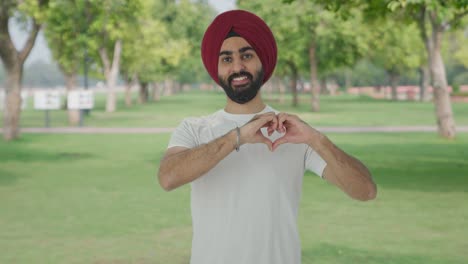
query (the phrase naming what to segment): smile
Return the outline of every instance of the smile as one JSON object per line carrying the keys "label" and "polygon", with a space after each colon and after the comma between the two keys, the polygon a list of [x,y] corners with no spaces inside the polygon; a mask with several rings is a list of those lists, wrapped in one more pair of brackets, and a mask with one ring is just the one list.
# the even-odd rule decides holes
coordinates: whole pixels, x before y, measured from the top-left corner
{"label": "smile", "polygon": [[234,79],[232,80],[237,82],[238,81],[242,81],[248,78],[247,76],[239,76],[241,77],[232,78]]}

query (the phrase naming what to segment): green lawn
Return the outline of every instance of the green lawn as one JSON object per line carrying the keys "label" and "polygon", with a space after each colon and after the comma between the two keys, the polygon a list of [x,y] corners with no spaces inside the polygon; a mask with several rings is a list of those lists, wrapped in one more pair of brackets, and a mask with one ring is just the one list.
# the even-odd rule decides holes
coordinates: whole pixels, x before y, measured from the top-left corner
{"label": "green lawn", "polygon": [[[146,263],[177,264],[188,263],[191,240],[191,223],[189,203],[189,185],[168,193],[159,188],[155,176],[159,161],[169,138],[169,134],[145,135],[38,135],[24,134],[19,141],[7,143],[0,140],[0,263]],[[459,134],[456,140],[448,141],[439,138],[434,133],[416,133],[384,134],[371,133],[367,134],[329,134],[339,146],[363,160],[371,169],[379,188],[378,199],[364,203],[351,200],[338,190],[310,173],[305,175],[299,222],[303,252],[303,263],[327,263],[424,264],[468,263],[468,138],[468,134]],[[167,108],[173,107],[177,119],[183,112],[176,107],[163,102]],[[193,109],[193,115],[205,110]],[[160,106],[155,105],[147,106],[155,110]],[[156,125],[154,120],[147,123]]]}
{"label": "green lawn", "polygon": [[[276,100],[268,100],[267,102],[280,111],[295,113],[301,116],[306,121],[316,126],[375,126],[398,125],[435,125],[434,107],[432,102],[396,102],[384,100],[376,100],[366,97],[343,95],[334,97],[328,96],[321,96],[321,111],[317,113],[310,112],[310,95],[306,94],[301,96],[301,104],[295,108],[291,106],[290,95],[286,97],[285,103],[281,104]],[[130,108],[125,107],[123,100],[123,94],[119,94],[118,109],[116,113],[108,113],[104,112],[105,98],[103,94],[96,94],[96,106],[89,116],[85,117],[84,126],[109,127],[174,127],[188,114],[192,116],[206,115],[222,108],[225,102],[224,92],[208,92],[192,91],[170,96],[163,96],[160,102],[154,102],[144,105],[135,105]],[[32,99],[29,107],[21,113],[21,127],[44,127],[45,112],[32,109]],[[468,125],[468,103],[453,103],[453,109],[457,125]],[[50,111],[51,127],[60,127],[67,126],[67,116],[65,110]]]}

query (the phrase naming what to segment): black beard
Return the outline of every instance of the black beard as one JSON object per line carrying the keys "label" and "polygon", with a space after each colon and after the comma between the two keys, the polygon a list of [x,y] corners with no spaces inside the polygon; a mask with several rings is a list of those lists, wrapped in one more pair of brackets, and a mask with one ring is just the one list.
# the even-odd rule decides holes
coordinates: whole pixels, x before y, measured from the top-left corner
{"label": "black beard", "polygon": [[[242,71],[238,73],[232,74],[226,81],[218,76],[219,82],[220,80],[220,85],[223,89],[228,97],[233,101],[239,104],[244,104],[252,100],[257,94],[263,83],[264,73],[263,68],[257,72],[255,80],[251,74],[245,71]],[[236,78],[241,76],[247,76],[251,83],[244,87],[235,88],[230,85],[231,81]]]}

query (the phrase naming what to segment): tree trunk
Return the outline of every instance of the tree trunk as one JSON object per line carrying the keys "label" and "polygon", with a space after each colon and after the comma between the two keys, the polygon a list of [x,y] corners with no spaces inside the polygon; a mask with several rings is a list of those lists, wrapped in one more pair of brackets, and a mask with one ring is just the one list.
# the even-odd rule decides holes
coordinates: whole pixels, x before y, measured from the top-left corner
{"label": "tree trunk", "polygon": [[21,97],[22,65],[14,65],[9,69],[7,69],[5,98],[3,114],[4,122],[3,120],[4,139],[8,141],[19,138],[19,123],[20,119],[22,98]]}
{"label": "tree trunk", "polygon": [[318,112],[320,109],[319,99],[320,89],[318,78],[317,69],[317,65],[316,50],[315,41],[312,41],[310,46],[309,47],[309,61],[310,65],[311,85],[311,93],[312,97],[311,102],[311,110],[314,112]]}
{"label": "tree trunk", "polygon": [[149,94],[148,87],[148,83],[146,82],[141,82],[140,84],[139,101],[140,104],[144,104],[148,102]]}
{"label": "tree trunk", "polygon": [[125,91],[125,106],[127,107],[131,107],[133,103],[132,100],[132,94],[131,89],[133,85],[133,82],[131,80],[126,82]]}
{"label": "tree trunk", "polygon": [[391,98],[393,101],[397,101],[398,99],[398,91],[397,91],[399,79],[399,75],[396,73],[392,71],[390,71],[388,72],[389,76],[389,80],[391,88]]}
{"label": "tree trunk", "polygon": [[172,80],[168,78],[164,81],[164,95],[167,96],[171,96],[173,94],[173,90],[174,86],[173,80]]}
{"label": "tree trunk", "polygon": [[[65,82],[67,94],[72,91],[76,89],[76,80],[77,78],[76,73],[64,73]],[[78,109],[68,109],[68,122],[69,126],[78,126],[80,122],[80,110]]]}
{"label": "tree trunk", "polygon": [[272,101],[276,100],[275,99],[275,95],[274,95],[279,89],[279,84],[280,80],[278,76],[277,78],[276,76],[271,78],[271,82],[270,89],[268,91],[268,96],[267,98]]}
{"label": "tree trunk", "polygon": [[445,138],[451,139],[455,138],[456,132],[455,122],[453,117],[452,106],[448,89],[447,84],[445,68],[441,52],[441,45],[444,28],[439,23],[440,23],[433,13],[431,16],[432,34],[430,41],[432,41],[432,52],[430,56],[430,69],[432,77],[432,84],[434,91],[434,101],[439,135]]}
{"label": "tree trunk", "polygon": [[456,133],[455,128],[455,122],[453,116],[452,107],[450,99],[450,95],[448,90],[447,85],[445,69],[440,49],[440,40],[442,36],[442,32],[435,32],[434,40],[439,42],[434,43],[434,49],[431,58],[432,58],[431,65],[432,80],[433,78],[434,99],[437,122],[439,134],[443,137],[451,139],[455,137]]}
{"label": "tree trunk", "polygon": [[350,69],[346,69],[345,72],[345,91],[348,91],[349,87],[350,89],[352,85],[352,71]]}
{"label": "tree trunk", "polygon": [[419,93],[420,101],[426,101],[428,88],[430,84],[430,71],[428,66],[427,63],[422,65],[419,68],[420,78],[419,85],[420,91],[419,89],[420,95]]}
{"label": "tree trunk", "polygon": [[102,47],[98,50],[103,63],[106,80],[107,91],[108,89],[106,104],[106,112],[116,112],[116,95],[115,88],[119,71],[120,61],[121,52],[122,48],[121,40],[117,40],[114,46],[114,51],[112,63],[110,61],[108,57],[106,49]]}
{"label": "tree trunk", "polygon": [[178,82],[174,82],[174,93],[176,94],[180,93],[181,89],[181,84]]}
{"label": "tree trunk", "polygon": [[160,84],[156,82],[153,82],[152,87],[153,85],[153,101],[157,102],[160,101]]}
{"label": "tree trunk", "polygon": [[327,79],[325,78],[320,78],[319,83],[320,81],[320,93],[323,94],[331,94],[328,92],[330,92],[327,87]]}
{"label": "tree trunk", "polygon": [[[8,141],[18,138],[20,133],[19,124],[21,112],[21,84],[23,72],[23,64],[34,46],[38,33],[41,27],[33,18],[32,23],[32,28],[24,45],[20,51],[17,50],[10,36],[10,33],[8,29],[8,22],[13,11],[11,9],[14,4],[6,2],[7,3],[2,4],[0,10],[0,57],[3,63],[4,68],[6,72],[5,94],[5,98],[3,114],[3,138]],[[43,5],[43,3],[38,4]]]}
{"label": "tree trunk", "polygon": [[[454,138],[456,134],[455,125],[449,93],[447,89],[447,83],[445,69],[441,53],[441,40],[445,29],[441,22],[433,11],[428,11],[425,6],[423,6],[418,20],[418,24],[421,37],[425,45],[427,51],[434,99],[436,119],[437,120],[438,132],[442,137],[450,139]],[[429,35],[426,25],[427,18],[431,23],[431,38]]]}
{"label": "tree trunk", "polygon": [[286,91],[284,83],[281,80],[279,83],[279,96],[278,101],[280,104],[284,104],[285,100],[285,89]]}
{"label": "tree trunk", "polygon": [[10,141],[19,137],[20,131],[19,126],[21,110],[21,86],[24,63],[34,45],[38,33],[40,29],[40,25],[33,19],[32,28],[22,49],[19,52],[14,45],[10,36],[8,25],[9,17],[11,13],[8,4],[4,4],[0,10],[0,57],[6,71],[6,77],[5,98],[3,116],[3,136],[6,141]]}
{"label": "tree trunk", "polygon": [[293,62],[289,63],[289,64],[291,71],[290,87],[292,94],[292,105],[295,107],[297,107],[298,103],[297,82],[298,76],[298,71]]}
{"label": "tree trunk", "polygon": [[133,105],[132,94],[132,88],[134,84],[137,79],[137,74],[134,74],[132,77],[128,77],[128,76],[124,79],[126,79],[125,94],[125,105],[126,107],[130,107]]}

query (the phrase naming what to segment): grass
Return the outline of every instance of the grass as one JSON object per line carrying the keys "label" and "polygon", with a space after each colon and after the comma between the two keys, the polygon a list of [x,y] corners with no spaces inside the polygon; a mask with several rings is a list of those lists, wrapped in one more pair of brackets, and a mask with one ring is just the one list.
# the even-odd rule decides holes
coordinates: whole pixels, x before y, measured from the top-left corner
{"label": "grass", "polygon": [[[317,126],[369,126],[412,125],[428,125],[435,126],[434,105],[430,102],[413,102],[377,100],[371,98],[348,95],[333,96],[321,96],[321,111],[317,113],[311,112],[309,104],[310,95],[305,94],[300,97],[300,103],[298,107],[291,107],[291,97],[287,95],[283,104],[278,102],[278,95],[267,102],[278,110],[297,114],[306,121]],[[105,98],[103,94],[96,94],[96,106],[84,120],[84,126],[109,127],[175,127],[186,115],[197,116],[209,114],[223,107],[225,102],[225,98],[223,92],[211,92],[191,91],[172,96],[165,96],[158,102],[152,102],[145,105],[135,105],[129,108],[124,105],[123,94],[119,94],[118,111],[114,113],[108,113],[104,112]],[[43,127],[45,123],[45,115],[43,111],[34,110],[30,101],[29,107],[21,113],[21,127]],[[456,124],[461,125],[468,125],[468,103],[452,103]],[[51,127],[60,127],[67,126],[67,113],[63,110],[50,111]],[[4,122],[0,119],[0,126]],[[264,98],[270,98],[266,94]]]}
{"label": "grass", "polygon": [[[172,192],[166,193],[158,186],[155,176],[159,161],[167,145],[170,134],[110,135],[23,134],[20,140],[7,143],[0,140],[0,263],[162,263],[177,264],[188,263],[191,243],[190,186],[184,186]],[[459,133],[453,141],[442,140],[434,133],[363,133],[359,134],[328,134],[340,147],[364,161],[372,171],[379,188],[378,199],[364,204],[347,198],[342,192],[311,174],[305,174],[299,220],[299,225],[302,242],[303,263],[333,264],[338,263],[429,264],[468,263],[468,209],[468,134]],[[282,105],[276,99],[267,101],[278,110],[295,113],[314,126],[435,125],[433,103],[379,101],[368,98],[345,95],[336,97],[322,96],[320,113],[309,112],[308,95],[302,95],[300,107],[292,108],[288,96]],[[119,99],[118,112],[110,114],[104,112],[104,96],[97,95],[96,108],[85,119],[85,126],[112,127],[174,127],[186,116],[205,115],[223,107],[225,100],[222,93],[194,91],[164,98],[160,102],[124,108],[122,95]],[[44,125],[44,113],[29,108],[22,112],[21,127],[40,127]],[[454,103],[453,107],[457,124],[468,125],[468,104]],[[51,111],[52,127],[66,126],[66,111]]]}
{"label": "grass", "polygon": [[[190,187],[186,186],[169,193],[162,191],[154,177],[170,134],[140,135],[42,135],[24,134],[20,140],[8,143],[0,141],[0,263],[188,263],[191,241],[191,223],[189,203]],[[468,206],[468,134],[459,134],[456,140],[446,141],[431,133],[384,134],[370,133],[366,134],[328,134],[339,146],[361,159],[369,166],[379,187],[378,199],[365,203],[349,200],[342,192],[311,174],[305,174],[299,221],[302,243],[303,263],[326,264],[338,263],[429,264],[468,263]]]}

